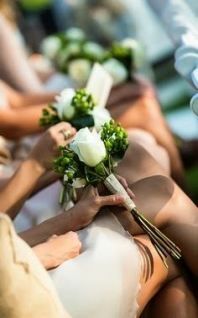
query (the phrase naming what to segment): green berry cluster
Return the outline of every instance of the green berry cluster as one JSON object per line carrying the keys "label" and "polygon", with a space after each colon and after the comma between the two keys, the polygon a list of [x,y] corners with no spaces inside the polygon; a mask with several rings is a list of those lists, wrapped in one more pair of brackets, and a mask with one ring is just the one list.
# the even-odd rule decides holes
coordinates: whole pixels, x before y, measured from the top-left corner
{"label": "green berry cluster", "polygon": [[91,94],[88,94],[85,89],[78,89],[76,92],[75,96],[73,97],[72,104],[76,111],[76,117],[77,117],[88,114],[96,105],[96,104]]}
{"label": "green berry cluster", "polygon": [[60,122],[60,120],[55,109],[54,109],[52,105],[49,105],[48,108],[43,109],[42,111],[42,115],[39,121],[40,126],[45,127],[49,127],[54,125]]}
{"label": "green berry cluster", "polygon": [[128,145],[128,140],[126,131],[122,128],[120,124],[116,123],[113,119],[109,122],[104,124],[102,129],[101,132],[101,138],[103,141],[107,150],[108,154],[114,158],[122,158],[124,155],[127,149]]}
{"label": "green berry cluster", "polygon": [[82,177],[81,176],[81,165],[77,155],[71,150],[70,151],[69,147],[60,147],[60,156],[54,160],[54,171],[66,177],[66,183],[70,183],[72,184],[74,178]]}
{"label": "green berry cluster", "polygon": [[110,51],[110,52],[114,58],[121,59],[128,57],[132,56],[131,55],[131,49],[125,47],[118,43],[114,43],[111,48]]}
{"label": "green berry cluster", "polygon": [[125,47],[119,43],[114,43],[110,49],[110,51],[109,52],[111,57],[116,59],[120,61],[126,68],[129,72],[130,73],[132,67],[133,61],[131,49]]}

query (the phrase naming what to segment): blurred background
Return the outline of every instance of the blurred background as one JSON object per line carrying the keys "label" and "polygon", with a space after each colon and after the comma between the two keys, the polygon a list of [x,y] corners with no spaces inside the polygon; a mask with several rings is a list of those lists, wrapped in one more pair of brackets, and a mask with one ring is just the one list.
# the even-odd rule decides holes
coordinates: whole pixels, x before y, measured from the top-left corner
{"label": "blurred background", "polygon": [[[124,38],[133,37],[141,43],[144,50],[147,62],[147,67],[146,74],[156,85],[158,94],[163,111],[174,134],[187,140],[197,139],[198,135],[198,122],[196,117],[191,111],[189,107],[189,101],[194,92],[191,86],[177,74],[174,68],[174,52],[172,44],[168,37],[160,20],[148,5],[146,0],[35,0],[20,0],[16,1],[6,0],[0,0],[0,8],[1,12],[9,21],[12,26],[16,36],[21,43],[25,46],[29,55],[40,53],[41,42],[46,36],[75,27],[81,28],[86,34],[89,39],[107,46],[114,41],[118,41]],[[198,167],[197,163],[186,163],[186,178],[194,197],[198,198],[198,188],[197,184],[198,176]],[[198,16],[198,0],[185,0],[189,5]]]}

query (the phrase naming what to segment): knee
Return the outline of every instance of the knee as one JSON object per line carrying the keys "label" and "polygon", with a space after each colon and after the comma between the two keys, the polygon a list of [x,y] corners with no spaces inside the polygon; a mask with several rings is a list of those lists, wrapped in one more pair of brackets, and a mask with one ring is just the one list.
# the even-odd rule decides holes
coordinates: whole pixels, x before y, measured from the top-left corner
{"label": "knee", "polygon": [[132,150],[142,154],[140,157],[145,156],[145,152],[152,158],[163,168],[166,175],[170,175],[170,160],[169,155],[166,149],[162,146],[158,144],[152,134],[144,130],[138,129],[129,129],[128,132],[129,139],[129,143],[131,146]]}

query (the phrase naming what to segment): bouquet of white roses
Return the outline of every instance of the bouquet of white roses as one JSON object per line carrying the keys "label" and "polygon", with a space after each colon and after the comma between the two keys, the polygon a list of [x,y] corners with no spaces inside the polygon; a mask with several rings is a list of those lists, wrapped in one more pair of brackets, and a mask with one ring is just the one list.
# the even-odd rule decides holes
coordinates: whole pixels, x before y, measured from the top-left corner
{"label": "bouquet of white roses", "polygon": [[51,61],[58,71],[68,74],[70,77],[77,85],[82,87],[86,82],[90,74],[92,67],[95,62],[102,62],[106,54],[106,50],[100,45],[92,41],[89,41],[82,30],[77,28],[71,28],[65,32],[59,33],[48,37],[42,42],[41,49],[42,53]]}
{"label": "bouquet of white roses", "polygon": [[86,89],[81,89],[75,90],[71,88],[67,88],[62,91],[60,95],[56,97],[56,101],[50,104],[47,108],[43,109],[42,116],[40,119],[40,125],[44,127],[49,127],[58,123],[62,121],[66,121],[71,123],[77,130],[84,127],[95,127],[98,131],[106,121],[110,119],[110,115],[108,111],[104,108],[97,107],[97,104],[92,95],[87,92]]}
{"label": "bouquet of white roses", "polygon": [[136,40],[129,38],[117,43],[113,43],[111,47],[107,48],[102,47],[100,44],[88,40],[81,29],[73,28],[65,32],[51,36],[45,39],[42,44],[42,53],[53,63],[57,70],[69,75],[70,79],[74,81],[78,86],[82,87],[86,82],[90,74],[92,67],[95,62],[102,64],[112,77],[115,85],[119,84],[132,79],[133,72],[140,68],[144,61],[144,55],[142,47]]}
{"label": "bouquet of white roses", "polygon": [[66,147],[61,147],[61,155],[54,162],[55,171],[62,175],[63,175],[63,183],[64,187],[61,198],[62,203],[64,202],[68,189],[68,185],[71,187],[82,187],[91,184],[95,186],[102,182],[113,193],[121,193],[125,198],[125,206],[132,214],[135,220],[142,229],[147,233],[166,265],[166,258],[168,254],[172,255],[175,259],[180,259],[181,255],[180,249],[160,231],[154,226],[140,213],[138,211],[135,204],[129,196],[114,174],[114,170],[119,161],[122,159],[128,146],[128,141],[126,131],[112,120],[104,125],[98,134],[94,129],[92,132],[87,128],[82,129],[78,132],[70,145]]}

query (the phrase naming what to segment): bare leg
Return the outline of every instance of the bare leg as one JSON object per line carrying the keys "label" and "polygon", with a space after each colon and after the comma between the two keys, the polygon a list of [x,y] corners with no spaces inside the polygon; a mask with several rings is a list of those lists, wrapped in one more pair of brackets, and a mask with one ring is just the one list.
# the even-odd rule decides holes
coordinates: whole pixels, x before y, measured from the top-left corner
{"label": "bare leg", "polygon": [[183,277],[179,277],[174,279],[167,284],[155,297],[151,302],[147,314],[142,317],[155,318],[168,318],[166,317],[175,318],[173,317],[182,318],[198,318],[198,304],[194,295],[188,285],[185,281]]}
{"label": "bare leg", "polygon": [[171,165],[171,173],[173,177],[180,185],[184,186],[184,175],[182,163],[179,154],[178,150],[176,146],[173,138],[165,120],[161,111],[159,103],[156,97],[153,89],[150,84],[146,84],[141,81],[137,81],[134,83],[124,85],[126,86],[121,86],[113,90],[110,98],[108,107],[111,112],[113,118],[120,122],[125,128],[139,128],[144,130],[152,134],[155,138],[158,144],[165,148],[169,154]]}
{"label": "bare leg", "polygon": [[[198,237],[194,233],[198,233],[197,226],[197,221],[198,213],[197,209],[190,200],[170,179],[165,177],[166,173],[159,165],[155,159],[144,148],[137,144],[132,145],[134,146],[130,146],[125,159],[125,168],[122,164],[119,168],[119,173],[127,178],[130,183],[140,180],[134,184],[132,188],[136,195],[136,202],[139,209],[145,213],[148,218],[159,227],[178,244],[182,248],[184,257],[186,262],[194,273],[197,274],[196,270],[197,266],[192,260],[196,258]],[[183,279],[177,279],[172,281],[157,295],[153,304],[151,314],[142,317],[162,317],[162,307],[164,317],[179,317],[177,318],[197,317],[197,304],[193,293]],[[116,215],[126,228],[132,233],[140,231],[128,212],[123,211]],[[179,303],[180,313],[177,306],[173,306]],[[153,176],[143,180],[146,176]],[[185,232],[185,237],[181,234]],[[164,306],[168,304],[165,310]],[[160,174],[165,176],[158,176]]]}
{"label": "bare leg", "polygon": [[166,149],[158,144],[157,144],[156,140],[152,134],[144,130],[140,129],[136,129],[132,128],[134,129],[129,129],[127,130],[129,142],[133,148],[133,146],[134,142],[140,145],[158,162],[159,166],[163,168],[165,173],[168,175],[172,174],[171,173],[170,160],[169,155]]}
{"label": "bare leg", "polygon": [[[138,302],[139,308],[138,313],[138,317],[140,316],[145,307],[148,303],[164,285],[176,278],[179,277],[180,273],[173,260],[170,258],[167,259],[168,263],[168,270],[164,265],[161,259],[150,241],[147,236],[139,236],[135,238],[139,248],[141,256],[142,269],[141,282],[140,281],[141,287],[138,296]],[[171,316],[166,316],[169,317]]]}
{"label": "bare leg", "polygon": [[124,158],[119,165],[117,170],[118,174],[122,175],[125,179],[126,178],[129,184],[133,184],[135,182],[144,178],[156,175],[161,175],[168,176],[168,173],[163,169],[152,155],[142,146],[138,143],[132,142],[130,142],[129,147],[126,153]]}
{"label": "bare leg", "polygon": [[[129,184],[136,182],[132,187],[132,189],[136,196],[135,201],[139,210],[143,212],[145,216],[159,228],[163,229],[164,233],[170,237],[176,244],[182,248],[183,256],[191,271],[196,275],[198,275],[198,250],[196,247],[198,243],[198,212],[197,208],[193,203],[171,179],[167,177],[164,171],[147,151],[139,145],[134,145],[129,147],[125,158],[117,171],[128,180]],[[123,210],[123,212],[119,214],[119,218],[123,215],[123,219],[128,218],[128,224],[130,224],[128,230],[134,235],[142,234],[141,230],[135,223],[129,212]]]}

